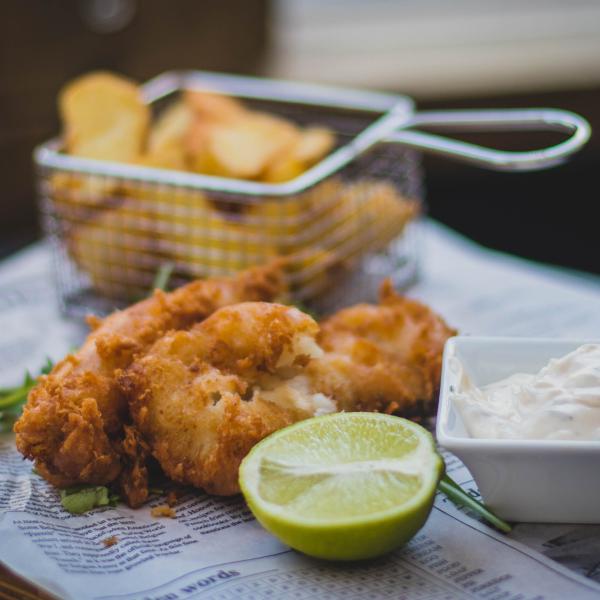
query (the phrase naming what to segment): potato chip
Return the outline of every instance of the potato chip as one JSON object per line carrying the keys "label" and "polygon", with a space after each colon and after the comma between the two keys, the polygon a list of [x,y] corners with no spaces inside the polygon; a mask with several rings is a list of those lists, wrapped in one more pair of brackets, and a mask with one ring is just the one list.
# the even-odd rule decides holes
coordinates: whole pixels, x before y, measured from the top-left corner
{"label": "potato chip", "polygon": [[291,180],[298,176],[325,156],[333,147],[335,142],[334,137],[330,130],[319,127],[312,127],[300,131],[295,144],[288,149],[287,153],[279,156],[271,162],[265,170],[261,178],[264,182],[277,183]]}
{"label": "potato chip", "polygon": [[215,125],[210,131],[208,143],[210,152],[219,164],[223,166],[225,173],[232,177],[253,179],[259,177],[272,161],[276,160],[278,156],[284,153],[297,142],[299,131],[294,125],[283,119],[262,113],[251,113],[244,119],[231,124]]}
{"label": "potato chip", "polygon": [[49,193],[57,209],[66,216],[78,207],[88,207],[94,209],[99,205],[113,203],[115,198],[121,193],[119,184],[115,180],[101,176],[91,175],[82,175],[75,173],[63,172],[59,171],[52,174],[49,180]]}
{"label": "potato chip", "polygon": [[177,188],[172,190],[163,192],[148,190],[142,194],[136,193],[136,197],[142,205],[147,205],[153,212],[153,217],[160,219],[160,225],[154,235],[159,253],[165,256],[176,265],[177,272],[192,278],[224,274],[266,262],[278,254],[276,249],[264,232],[250,224],[244,215],[229,215],[218,210],[210,196],[199,190]]}
{"label": "potato chip", "polygon": [[184,101],[189,108],[199,117],[204,120],[215,122],[232,122],[244,117],[248,112],[241,102],[235,98],[214,92],[195,90],[189,90],[185,92]]}
{"label": "potato chip", "polygon": [[200,119],[195,119],[192,123],[187,133],[185,140],[185,150],[188,162],[188,166],[195,172],[203,174],[228,177],[229,173],[224,166],[220,164],[211,152],[209,143],[214,124]]}
{"label": "potato chip", "polygon": [[335,139],[333,133],[328,129],[321,127],[312,127],[304,129],[301,133],[300,138],[294,152],[294,158],[307,166],[311,166],[320,160],[331,151],[335,143]]}
{"label": "potato chip", "polygon": [[291,154],[280,159],[276,159],[267,166],[261,178],[262,181],[270,183],[280,183],[288,181],[297,177],[303,173],[306,169],[306,165]]}
{"label": "potato chip", "polygon": [[403,231],[408,222],[414,219],[418,214],[419,209],[417,203],[402,196],[392,182],[369,179],[363,179],[346,185],[344,191],[340,196],[337,208],[336,221],[340,224],[345,223],[344,227],[348,232],[348,236],[359,241],[358,245],[362,252],[369,250],[380,250]]}
{"label": "potato chip", "polygon": [[59,95],[59,107],[64,127],[66,147],[71,154],[96,159],[130,162],[141,154],[145,140],[150,119],[150,110],[143,100],[137,86],[127,79],[106,72],[96,72],[81,77],[66,86]]}
{"label": "potato chip", "polygon": [[69,252],[77,264],[89,277],[94,289],[109,297],[119,297],[131,300],[148,291],[159,265],[169,259],[160,255],[155,229],[158,223],[154,215],[141,212],[132,199],[126,199],[122,205],[97,211],[83,222],[77,225],[69,232],[68,243]]}
{"label": "potato chip", "polygon": [[146,154],[142,158],[140,162],[149,166],[184,170],[186,167],[186,154],[184,139],[192,124],[194,116],[189,107],[182,101],[178,101],[168,106],[160,115],[152,127],[149,134]]}
{"label": "potato chip", "polygon": [[[68,249],[78,266],[87,273],[94,288],[113,298],[139,292],[149,281],[158,265],[165,260],[175,262],[177,274],[189,277],[210,276],[244,268],[279,255],[287,255],[293,285],[312,290],[325,289],[333,271],[348,268],[350,258],[383,248],[418,212],[417,204],[403,198],[393,183],[373,180],[346,181],[339,177],[330,178],[295,196],[258,198],[238,206],[202,190],[165,186],[157,189],[130,182],[118,186],[112,178],[69,176],[62,174],[51,179],[51,193],[61,215],[67,222]],[[165,108],[148,132],[149,112],[136,86],[124,79],[101,72],[77,80],[63,91],[60,100],[68,150],[74,154],[169,169],[188,170],[204,174],[278,183],[296,178],[335,149],[335,133],[322,126],[300,127],[288,119],[247,108],[235,98],[205,91],[188,91]]]}

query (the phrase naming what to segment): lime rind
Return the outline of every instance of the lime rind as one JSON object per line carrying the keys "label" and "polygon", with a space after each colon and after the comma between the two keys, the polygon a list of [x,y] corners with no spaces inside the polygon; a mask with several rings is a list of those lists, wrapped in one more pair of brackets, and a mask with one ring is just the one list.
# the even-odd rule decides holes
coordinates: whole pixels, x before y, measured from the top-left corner
{"label": "lime rind", "polygon": [[[308,555],[329,560],[358,560],[376,557],[407,543],[424,524],[432,508],[436,488],[443,471],[443,463],[436,451],[432,436],[418,425],[399,417],[370,413],[338,413],[301,422],[275,433],[255,447],[243,462],[240,471],[240,484],[248,505],[260,523],[287,545]],[[416,484],[416,488],[397,491],[387,510],[381,510],[381,496],[389,495],[397,484],[405,485],[410,481]],[[363,501],[370,494],[375,503],[371,506]],[[307,504],[299,507],[295,496]],[[268,500],[263,497],[274,491],[274,496]],[[267,478],[261,491],[261,477]],[[373,468],[381,470],[378,475],[371,472]],[[356,514],[348,516],[350,506]],[[349,504],[344,506],[344,492]],[[339,485],[346,486],[340,495]]]}
{"label": "lime rind", "polygon": [[[269,521],[276,521],[283,526],[308,528],[316,532],[320,530],[342,530],[355,526],[363,527],[382,522],[404,514],[409,514],[424,505],[431,504],[439,479],[443,472],[443,461],[436,452],[435,446],[432,436],[420,426],[408,420],[377,413],[339,413],[315,418],[292,425],[273,434],[258,444],[243,461],[240,470],[240,485],[249,505],[256,514],[269,514]],[[329,514],[320,518],[310,518],[285,505],[281,505],[266,499],[257,484],[262,480],[260,471],[269,448],[276,446],[280,438],[314,425],[315,421],[336,420],[344,419],[346,426],[355,418],[359,421],[370,420],[374,422],[378,421],[397,427],[397,423],[401,419],[403,432],[408,431],[415,435],[420,457],[415,462],[420,462],[422,467],[419,472],[421,478],[416,493],[409,493],[410,499],[397,503],[384,510],[377,510],[368,514],[362,513],[350,516],[337,516]],[[395,461],[400,468],[406,461],[401,458]],[[328,472],[326,466],[320,465],[322,476]],[[318,469],[313,464],[314,476],[319,476]],[[311,466],[304,466],[305,472],[310,471]],[[299,464],[295,466],[300,472],[303,466]],[[322,481],[314,480],[313,484],[320,485]],[[410,457],[411,451],[405,457]],[[340,515],[345,511],[339,510]]]}

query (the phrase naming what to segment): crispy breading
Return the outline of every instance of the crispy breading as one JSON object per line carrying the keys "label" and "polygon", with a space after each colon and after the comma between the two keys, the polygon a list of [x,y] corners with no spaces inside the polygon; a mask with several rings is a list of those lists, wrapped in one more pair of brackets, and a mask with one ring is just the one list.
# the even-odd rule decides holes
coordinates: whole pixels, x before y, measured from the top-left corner
{"label": "crispy breading", "polygon": [[254,444],[274,431],[302,419],[334,411],[384,411],[417,417],[432,408],[439,384],[441,354],[444,343],[454,332],[430,309],[418,302],[396,295],[389,281],[383,285],[380,305],[359,305],[341,311],[323,323],[321,333],[311,318],[295,309],[274,304],[248,303],[223,308],[190,330],[166,335],[128,369],[120,380],[128,397],[134,421],[165,473],[177,482],[193,485],[214,494],[229,495],[239,492],[237,477],[239,464]]}
{"label": "crispy breading", "polygon": [[157,292],[150,298],[103,320],[91,319],[94,329],[81,349],[57,365],[31,392],[23,415],[15,427],[18,448],[26,457],[34,459],[39,473],[59,488],[81,483],[100,485],[118,482],[124,499],[133,507],[148,499],[149,462],[156,461],[170,479],[221,495],[238,493],[238,465],[254,444],[278,429],[305,418],[338,410],[382,411],[414,418],[431,413],[438,392],[443,344],[454,332],[440,317],[422,303],[397,295],[388,280],[382,285],[380,305],[361,304],[338,312],[318,326],[312,318],[292,307],[268,303],[284,290],[283,278],[279,265],[245,271],[235,278],[197,281],[169,294]]}
{"label": "crispy breading", "polygon": [[144,498],[147,478],[142,459],[148,448],[134,431],[125,427],[130,421],[127,403],[115,380],[118,374],[168,331],[188,328],[205,318],[220,307],[247,300],[273,300],[284,291],[283,275],[278,263],[268,267],[249,269],[232,278],[198,280],[167,294],[157,290],[153,296],[126,309],[114,313],[102,321],[94,320],[95,328],[81,348],[56,365],[49,375],[42,377],[30,394],[22,416],[15,425],[17,447],[26,457],[34,460],[39,473],[58,488],[83,483],[101,485],[110,483],[120,477],[124,492],[131,504],[139,504]]}
{"label": "crispy breading", "polygon": [[[173,480],[205,489],[209,493],[228,495],[238,492],[237,472],[240,462],[253,445],[272,432],[294,422],[313,415],[323,398],[304,390],[301,372],[312,355],[321,353],[314,339],[319,328],[312,318],[292,307],[265,303],[244,303],[221,309],[190,330],[167,334],[142,358],[135,362],[120,380],[129,397],[133,419],[165,473]],[[329,412],[336,408],[329,402]]]}
{"label": "crispy breading", "polygon": [[167,505],[159,505],[151,509],[151,516],[158,518],[176,518],[176,511],[171,507]]}
{"label": "crispy breading", "polygon": [[325,352],[322,358],[311,362],[308,370],[318,389],[335,400],[340,410],[358,410],[396,413],[408,417],[430,415],[439,390],[442,353],[445,341],[456,332],[428,307],[415,300],[395,294],[390,280],[386,280],[382,285],[379,305],[360,304],[340,311],[322,323],[319,342]]}

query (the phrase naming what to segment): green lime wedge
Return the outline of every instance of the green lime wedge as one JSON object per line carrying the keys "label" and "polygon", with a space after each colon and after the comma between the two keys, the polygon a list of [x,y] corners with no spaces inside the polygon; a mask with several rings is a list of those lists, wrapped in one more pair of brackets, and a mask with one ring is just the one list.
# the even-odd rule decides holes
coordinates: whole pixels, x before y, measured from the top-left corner
{"label": "green lime wedge", "polygon": [[436,451],[432,436],[421,426],[402,418],[376,413],[339,413],[306,420],[276,432],[255,446],[242,463],[240,469],[240,486],[250,508],[260,523],[270,532],[291,547],[311,556],[334,560],[355,560],[378,556],[408,542],[424,524],[431,510],[437,485],[443,472],[443,461]]}

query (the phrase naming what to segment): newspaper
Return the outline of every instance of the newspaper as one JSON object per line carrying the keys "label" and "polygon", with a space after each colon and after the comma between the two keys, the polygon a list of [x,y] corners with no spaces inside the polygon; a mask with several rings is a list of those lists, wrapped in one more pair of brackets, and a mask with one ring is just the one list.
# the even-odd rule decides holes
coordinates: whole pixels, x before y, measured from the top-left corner
{"label": "newspaper", "polygon": [[[0,560],[6,567],[60,598],[79,600],[135,600],[305,598],[367,598],[535,600],[600,598],[600,527],[590,526],[520,524],[508,535],[499,534],[439,494],[427,524],[406,547],[380,559],[356,563],[330,563],[310,559],[286,547],[259,527],[240,497],[222,499],[194,493],[181,499],[175,519],[157,519],[150,516],[150,507],[164,503],[164,498],[155,498],[145,507],[134,511],[121,504],[76,517],[61,509],[57,492],[32,471],[32,466],[16,453],[11,435],[0,436]],[[435,223],[427,221],[422,224],[422,277],[409,293],[429,303],[464,333],[600,338],[600,280],[542,266],[485,250]],[[0,265],[0,385],[16,384],[26,367],[35,372],[47,357],[58,358],[82,340],[83,332],[77,325],[60,319],[50,277],[50,258],[47,246],[38,245]],[[476,485],[466,468],[454,456],[444,453],[448,469],[453,478],[476,496]]]}

